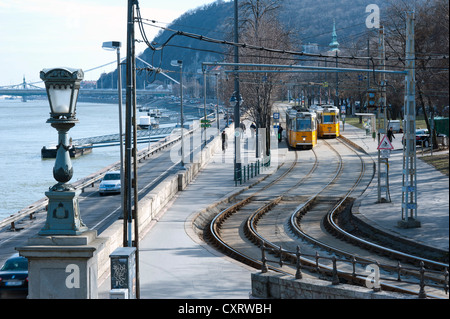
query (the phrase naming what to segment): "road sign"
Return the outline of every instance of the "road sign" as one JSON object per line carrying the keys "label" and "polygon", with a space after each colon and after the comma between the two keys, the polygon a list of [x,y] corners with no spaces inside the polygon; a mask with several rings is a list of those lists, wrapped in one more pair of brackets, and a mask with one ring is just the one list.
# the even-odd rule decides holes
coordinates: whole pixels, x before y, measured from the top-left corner
{"label": "road sign", "polygon": [[207,119],[205,119],[207,120],[203,119],[199,122],[201,122],[201,127],[204,128],[211,127],[210,121],[211,123],[211,121]]}
{"label": "road sign", "polygon": [[280,113],[276,112],[274,113],[273,114],[273,119],[279,119],[280,117]]}
{"label": "road sign", "polygon": [[374,89],[369,89],[367,92],[367,106],[370,108],[375,108],[377,105],[377,91]]}
{"label": "road sign", "polygon": [[380,157],[386,159],[390,158],[391,150],[387,149],[380,149]]}
{"label": "road sign", "polygon": [[394,148],[391,143],[387,137],[387,135],[383,135],[383,137],[378,147],[376,148],[379,150],[393,150]]}

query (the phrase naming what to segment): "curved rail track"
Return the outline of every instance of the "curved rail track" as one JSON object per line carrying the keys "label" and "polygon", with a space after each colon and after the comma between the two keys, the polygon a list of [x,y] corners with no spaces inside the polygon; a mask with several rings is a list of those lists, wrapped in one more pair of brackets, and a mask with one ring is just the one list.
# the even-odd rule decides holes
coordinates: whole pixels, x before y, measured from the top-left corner
{"label": "curved rail track", "polygon": [[[448,265],[411,255],[372,243],[348,233],[337,224],[335,215],[347,208],[353,200],[364,192],[374,177],[375,165],[370,156],[358,152],[349,145],[337,139],[329,142],[324,141],[312,151],[304,152],[295,151],[293,160],[288,168],[286,162],[273,178],[259,188],[222,211],[212,220],[206,233],[207,241],[236,259],[258,269],[270,269],[274,271],[301,277],[301,267],[310,269],[304,276],[328,276],[334,282],[339,281],[367,286],[368,270],[379,269],[379,287],[383,289],[418,295],[419,297],[448,298]],[[279,259],[269,262],[266,257],[267,248]],[[299,153],[303,159],[307,163],[299,163]],[[294,266],[286,266],[286,261],[290,261]],[[327,156],[319,156],[324,151]],[[410,265],[420,265],[419,269]]]}

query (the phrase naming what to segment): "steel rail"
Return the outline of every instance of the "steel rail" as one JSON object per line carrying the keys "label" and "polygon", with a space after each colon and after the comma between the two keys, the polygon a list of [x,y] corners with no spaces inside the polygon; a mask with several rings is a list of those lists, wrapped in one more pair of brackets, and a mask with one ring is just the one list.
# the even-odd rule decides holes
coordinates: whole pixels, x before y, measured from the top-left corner
{"label": "steel rail", "polygon": [[[332,148],[334,152],[338,155],[339,161],[336,171],[334,175],[327,184],[322,187],[317,193],[309,197],[305,203],[298,205],[290,219],[292,224],[294,218],[298,218],[298,214],[310,206],[320,194],[336,180],[342,171],[342,158],[339,153]],[[247,226],[249,233],[250,237],[256,242],[263,242],[274,248],[278,249],[282,249],[282,247],[272,243],[261,235],[256,229],[256,225],[258,220],[262,217],[263,213],[268,211],[257,211],[248,218],[247,222]],[[315,240],[313,238],[306,234],[306,238],[311,238],[311,240]],[[328,143],[325,144],[329,145]]]}
{"label": "steel rail", "polygon": [[285,172],[256,192],[249,196],[241,200],[237,203],[223,210],[214,217],[210,223],[208,228],[209,232],[207,233],[210,237],[210,241],[216,246],[225,251],[232,256],[236,256],[241,259],[247,264],[255,268],[261,265],[261,262],[257,259],[251,257],[235,249],[226,243],[222,238],[220,234],[220,227],[225,220],[234,213],[242,207],[246,205],[259,193],[275,184],[281,180],[297,165],[297,161],[298,155],[296,150],[295,155],[295,160],[291,165]]}
{"label": "steel rail", "polygon": [[[327,214],[326,218],[331,227],[340,235],[344,237],[348,238],[362,245],[370,248],[370,249],[382,251],[383,253],[387,253],[386,252],[399,258],[405,258],[409,260],[412,260],[418,263],[422,262],[432,268],[437,267],[444,268],[448,268],[450,264],[447,264],[409,254],[374,243],[351,234],[346,231],[337,225],[335,221],[335,217],[338,211],[336,208]],[[346,198],[349,196],[347,194]]]}
{"label": "steel rail", "polygon": [[[348,258],[355,258],[356,262],[369,263],[376,264],[376,261],[365,258],[359,257],[356,258],[354,255],[326,244],[314,238],[303,232],[298,224],[299,214],[306,209],[307,205],[301,205],[300,209],[291,215],[290,223],[292,228],[296,233],[327,250],[346,256]],[[363,175],[365,165],[363,160],[361,158],[362,168],[358,180],[346,194],[332,210],[331,212],[327,213],[326,217],[333,216],[345,202],[349,197],[351,193],[359,184]],[[381,284],[386,288],[404,291],[407,293],[419,294],[410,290],[406,290],[402,287],[401,287],[383,282]],[[373,244],[375,245],[371,247],[375,247],[383,251],[392,253],[393,250],[382,246]],[[434,261],[430,261],[432,265],[437,265],[448,269],[448,265],[440,263]],[[411,256],[417,261],[427,263],[429,260],[415,256]],[[312,265],[318,265],[314,262],[305,258],[301,258],[302,261]],[[395,270],[397,266],[383,265],[384,269]],[[357,238],[361,242],[366,243],[366,241],[357,237],[352,235],[351,238],[356,240]],[[417,276],[417,271],[404,271],[410,274]],[[436,278],[428,276],[428,279],[439,281],[443,281]],[[404,258],[410,255],[399,252]],[[351,146],[343,142],[344,145],[353,150]],[[329,270],[329,268],[325,265],[320,265],[320,267],[324,267]],[[282,249],[280,246],[274,245],[278,249]],[[362,157],[355,151],[359,158]],[[438,298],[438,297],[430,295],[430,297]],[[347,232],[342,233],[344,236]],[[368,245],[373,243],[367,242]],[[292,253],[290,258],[293,258]],[[343,271],[342,274],[346,274]]]}

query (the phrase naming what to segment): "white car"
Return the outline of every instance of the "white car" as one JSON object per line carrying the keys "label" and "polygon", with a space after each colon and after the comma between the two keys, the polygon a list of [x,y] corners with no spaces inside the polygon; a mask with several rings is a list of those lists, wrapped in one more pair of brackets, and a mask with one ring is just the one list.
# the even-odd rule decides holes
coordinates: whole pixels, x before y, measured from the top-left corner
{"label": "white car", "polygon": [[112,172],[107,172],[103,178],[99,186],[99,194],[102,195],[109,193],[120,193],[121,191],[121,180],[120,171],[110,171]]}

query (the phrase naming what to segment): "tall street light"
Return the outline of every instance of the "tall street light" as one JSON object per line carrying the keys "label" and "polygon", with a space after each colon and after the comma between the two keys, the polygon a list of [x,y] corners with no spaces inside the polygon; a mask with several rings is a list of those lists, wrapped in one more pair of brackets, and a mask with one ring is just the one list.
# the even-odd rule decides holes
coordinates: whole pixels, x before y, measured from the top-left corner
{"label": "tall street light", "polygon": [[[104,49],[110,51],[116,50],[117,56],[118,85],[118,90],[119,126],[120,161],[121,188],[121,196],[122,202],[121,201],[122,218],[123,216],[123,209],[125,205],[124,200],[124,193],[123,189],[124,181],[124,176],[123,167],[124,163],[123,144],[122,118],[122,82],[120,58],[120,52],[121,42],[117,41],[110,41],[108,42],[103,42],[102,47]],[[126,221],[124,224],[124,229],[126,226]],[[131,233],[132,229],[129,229],[130,234]],[[123,234],[126,234],[125,230]]]}
{"label": "tall street light", "polygon": [[[235,146],[234,167],[236,179],[240,179],[242,175],[241,170],[240,145],[240,135],[244,133],[240,131],[240,97],[238,72],[239,54],[238,47],[239,46],[235,45],[234,50],[234,62],[236,63],[235,70],[234,83],[234,87],[236,99],[235,107],[234,108],[235,136],[234,143],[235,141]],[[234,0],[234,42],[237,44],[239,40],[238,33],[238,0]],[[240,134],[236,134],[239,132]]]}
{"label": "tall street light", "polygon": [[178,66],[180,69],[180,113],[181,137],[181,165],[183,169],[185,168],[184,163],[184,125],[183,104],[183,61],[181,60],[172,60],[171,62],[171,66]]}
{"label": "tall street light", "polygon": [[73,175],[73,169],[69,153],[69,145],[68,132],[78,121],[76,118],[76,106],[80,85],[84,75],[82,69],[60,68],[53,68],[51,69],[45,69],[40,72],[40,77],[45,83],[51,112],[50,117],[47,122],[58,131],[58,143],[55,164],[53,168],[53,176],[58,183],[53,186],[45,193],[49,200],[46,223],[38,234],[43,236],[52,235],[79,235],[89,229],[82,222],[79,211],[78,198],[81,191],[74,188],[69,182]]}

